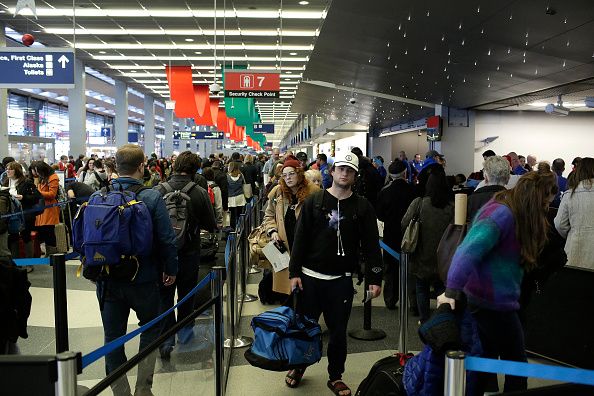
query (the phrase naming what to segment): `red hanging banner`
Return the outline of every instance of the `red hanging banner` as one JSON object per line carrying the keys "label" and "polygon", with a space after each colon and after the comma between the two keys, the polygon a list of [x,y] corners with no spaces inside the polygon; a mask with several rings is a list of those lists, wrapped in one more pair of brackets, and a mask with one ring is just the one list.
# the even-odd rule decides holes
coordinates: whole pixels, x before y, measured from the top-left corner
{"label": "red hanging banner", "polygon": [[197,113],[196,105],[194,97],[192,78],[192,70],[190,66],[165,66],[171,99],[175,101],[175,115],[179,118],[194,118]]}
{"label": "red hanging banner", "polygon": [[214,124],[213,119],[211,115],[211,108],[209,96],[209,89],[208,85],[202,84],[198,84],[193,86],[194,98],[195,104],[197,111],[196,115],[194,116],[196,125],[210,126]]}

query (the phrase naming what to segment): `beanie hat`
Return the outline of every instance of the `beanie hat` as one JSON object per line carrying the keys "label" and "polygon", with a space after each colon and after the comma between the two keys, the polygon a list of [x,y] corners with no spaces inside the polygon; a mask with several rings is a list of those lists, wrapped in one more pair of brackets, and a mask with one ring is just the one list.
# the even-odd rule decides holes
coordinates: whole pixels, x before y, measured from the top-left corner
{"label": "beanie hat", "polygon": [[388,169],[388,172],[392,175],[396,175],[401,173],[405,170],[407,170],[407,166],[404,161],[398,160],[400,159],[395,159],[390,165]]}
{"label": "beanie hat", "polygon": [[287,167],[292,167],[296,169],[301,168],[301,164],[299,160],[294,156],[292,155],[290,155],[286,157],[283,164],[283,169]]}

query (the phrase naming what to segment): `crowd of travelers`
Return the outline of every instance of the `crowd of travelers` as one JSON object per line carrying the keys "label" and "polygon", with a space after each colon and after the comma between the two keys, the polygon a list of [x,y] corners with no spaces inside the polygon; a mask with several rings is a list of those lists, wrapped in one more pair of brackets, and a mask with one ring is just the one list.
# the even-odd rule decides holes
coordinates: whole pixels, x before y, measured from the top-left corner
{"label": "crowd of travelers", "polygon": [[[124,145],[110,158],[62,156],[56,165],[37,160],[27,164],[5,157],[0,172],[0,216],[12,213],[16,201],[24,211],[24,222],[16,233],[9,232],[8,218],[0,219],[0,261],[5,264],[16,258],[47,256],[57,252],[56,225],[64,223],[73,230],[72,216],[81,207],[89,209],[95,196],[114,191],[130,191],[145,204],[152,226],[150,254],[138,256],[135,276],[103,281],[100,273],[94,273],[106,343],[124,335],[130,309],[135,311],[141,326],[154,318],[189,293],[198,281],[201,232],[233,231],[251,198],[260,197],[264,203],[262,228],[267,238],[290,253],[289,267],[280,271],[265,271],[272,279],[270,291],[288,297],[294,289],[302,289],[301,308],[307,316],[316,320],[323,314],[329,331],[328,354],[328,387],[335,395],[346,396],[352,392],[342,379],[347,355],[346,331],[353,300],[353,275],[364,276],[372,298],[382,294],[387,310],[398,308],[399,260],[380,251],[378,223],[382,225],[383,241],[399,254],[406,229],[415,220],[420,224],[416,249],[409,256],[408,295],[410,312],[422,327],[432,315],[431,300],[436,298],[438,311],[447,306],[463,315],[471,330],[467,351],[486,357],[526,362],[521,318],[522,302],[532,286],[523,279],[544,266],[570,266],[594,270],[594,158],[574,158],[567,178],[564,159],[538,162],[535,155],[522,156],[514,152],[501,156],[490,150],[484,151],[482,169],[469,175],[448,175],[445,157],[434,149],[409,161],[404,151],[388,163],[380,156],[369,158],[356,146],[349,152],[337,152],[333,159],[320,152],[312,162],[306,153],[281,152],[275,147],[269,156],[234,153],[228,158],[222,154],[210,154],[206,159],[188,151],[167,158],[147,157],[137,145]],[[453,256],[446,280],[439,277],[437,251],[444,232],[454,220],[454,193],[467,193],[467,234]],[[408,394],[431,394],[440,384],[414,380],[435,367],[419,364],[419,359],[437,359],[435,350],[428,349],[412,359],[403,381]],[[154,327],[140,335],[140,350],[191,312],[195,305],[187,303],[169,316],[162,327]],[[148,357],[139,366],[134,395],[150,395],[156,356]],[[498,390],[492,375],[478,374],[469,386],[479,394]],[[123,346],[105,357],[107,375],[127,360]],[[289,370],[285,380],[287,387],[298,388],[306,369]],[[526,378],[507,376],[504,387],[506,391],[526,389]],[[116,395],[133,394],[125,376],[111,387]],[[161,359],[169,359],[177,338],[172,336],[159,350]],[[16,338],[13,334],[0,341],[5,352],[17,351]],[[173,194],[184,194],[186,202],[172,211]],[[189,337],[179,332],[177,342]]]}

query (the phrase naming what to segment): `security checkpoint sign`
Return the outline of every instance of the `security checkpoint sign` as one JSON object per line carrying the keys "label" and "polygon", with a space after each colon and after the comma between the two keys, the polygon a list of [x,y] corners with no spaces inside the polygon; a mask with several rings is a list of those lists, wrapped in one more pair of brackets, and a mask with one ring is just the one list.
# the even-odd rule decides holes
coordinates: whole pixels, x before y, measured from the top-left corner
{"label": "security checkpoint sign", "polygon": [[75,59],[73,50],[64,48],[13,48],[5,47],[0,50],[0,88],[74,88],[74,63]]}
{"label": "security checkpoint sign", "polygon": [[191,140],[195,139],[200,140],[211,140],[224,139],[224,132],[214,131],[173,131],[173,140]]}
{"label": "security checkpoint sign", "polygon": [[261,99],[268,98],[278,98],[280,90],[280,73],[275,71],[263,72],[254,72],[244,69],[238,69],[236,70],[225,70],[224,83],[225,97],[230,98],[257,98]]}

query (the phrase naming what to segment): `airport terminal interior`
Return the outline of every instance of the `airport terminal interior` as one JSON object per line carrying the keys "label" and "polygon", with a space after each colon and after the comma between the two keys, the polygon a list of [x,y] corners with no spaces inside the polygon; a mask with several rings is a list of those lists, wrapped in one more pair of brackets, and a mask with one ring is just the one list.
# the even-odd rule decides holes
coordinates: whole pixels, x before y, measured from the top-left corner
{"label": "airport terminal interior", "polygon": [[[594,269],[594,2],[590,0],[302,0],[0,0],[0,183],[10,205],[0,205],[0,246],[2,318],[0,326],[0,376],[9,388],[0,395],[229,395],[594,395],[593,293]],[[88,270],[101,256],[99,246],[90,264],[83,215],[94,199],[135,174],[141,186],[161,192],[158,199],[147,199],[153,191],[137,190],[151,214],[154,243],[137,263],[154,266],[155,279],[147,282],[161,298],[141,321],[135,308],[150,300],[135,280],[123,284],[106,277],[88,280]],[[258,347],[279,364],[282,360],[263,335],[291,338],[271,325],[254,325],[267,312],[293,308],[289,277],[337,283],[336,273],[321,271],[327,263],[297,263],[292,257],[323,257],[334,263],[356,262],[361,274],[342,269],[340,279],[353,277],[352,308],[346,314],[346,363],[338,376],[333,374],[343,353],[333,305],[315,324],[323,348],[318,362],[272,369],[253,357]],[[171,254],[197,271],[188,288],[163,300],[167,284],[171,238],[187,225],[168,227],[173,213],[160,186],[183,176],[196,182],[211,221],[190,210],[188,224],[208,225]],[[493,243],[475,233],[495,206],[506,207],[512,225],[501,251],[513,250],[516,258],[466,270],[471,283],[490,271],[483,298],[455,283],[454,272]],[[327,199],[338,201],[337,231],[330,233],[305,220],[326,210]],[[114,330],[112,301],[104,296],[122,289],[121,333],[108,338],[106,326]],[[360,215],[360,205],[350,203],[354,221],[341,217],[341,201],[352,193],[365,199],[370,216]],[[22,302],[14,280],[27,274],[30,313],[12,306]],[[42,203],[26,206],[18,186],[29,178]],[[507,299],[513,293],[513,308],[491,308],[488,299]],[[370,299],[370,286],[381,272],[382,292]],[[455,329],[455,342],[445,342],[444,320]],[[478,190],[490,195],[469,215]],[[462,341],[470,325],[478,352]],[[533,198],[548,181],[555,180],[546,198]],[[124,162],[142,150],[145,159],[131,167]],[[167,232],[154,226],[159,209],[167,224]],[[409,253],[400,241],[411,238],[417,245]],[[392,355],[391,369],[373,365]],[[136,257],[117,248],[117,261]],[[105,362],[125,348],[121,363]],[[54,174],[60,187],[45,194]],[[10,227],[19,214],[23,219],[15,233]],[[327,236],[326,252],[313,252]],[[314,340],[302,327],[299,340]],[[447,261],[444,277],[438,277],[442,259]],[[490,173],[503,165],[503,176]]]}

